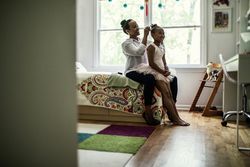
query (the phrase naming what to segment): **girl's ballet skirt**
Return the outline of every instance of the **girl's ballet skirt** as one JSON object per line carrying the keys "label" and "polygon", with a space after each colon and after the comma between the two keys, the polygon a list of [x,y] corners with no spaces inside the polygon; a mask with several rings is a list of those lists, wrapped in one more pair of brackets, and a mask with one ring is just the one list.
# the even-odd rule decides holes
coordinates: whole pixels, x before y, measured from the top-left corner
{"label": "girl's ballet skirt", "polygon": [[[142,63],[144,64],[140,64],[133,69],[133,70],[138,72],[141,73],[146,74],[150,74],[154,75],[155,79],[157,80],[161,80],[167,83],[170,81],[169,78],[170,77],[167,77],[157,71],[151,67],[147,64]],[[162,61],[162,58],[165,53],[164,48],[160,46],[161,47],[159,47],[153,43],[150,45],[153,45],[155,47],[154,60],[153,60],[158,66],[160,68],[164,70],[164,65]]]}
{"label": "girl's ballet skirt", "polygon": [[146,74],[144,75],[148,74],[152,74],[155,78],[157,80],[161,80],[167,83],[170,82],[169,78],[163,75],[151,67],[147,64],[141,64],[139,65],[135,68],[133,70],[138,72],[141,73]]}

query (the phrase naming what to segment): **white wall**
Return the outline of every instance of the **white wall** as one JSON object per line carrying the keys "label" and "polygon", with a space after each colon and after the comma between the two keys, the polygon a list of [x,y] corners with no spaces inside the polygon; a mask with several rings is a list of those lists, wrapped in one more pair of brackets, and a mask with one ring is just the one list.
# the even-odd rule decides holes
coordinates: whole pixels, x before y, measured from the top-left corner
{"label": "white wall", "polygon": [[208,61],[217,62],[219,62],[219,60],[218,56],[221,52],[226,60],[227,59],[233,56],[235,56],[234,55],[236,51],[236,44],[235,46],[236,40],[235,30],[236,28],[236,21],[235,16],[236,12],[235,5],[236,7],[236,2],[235,0],[231,0],[230,3],[230,7],[232,7],[232,31],[228,33],[211,33],[211,20],[212,22],[211,13],[212,3],[209,4],[208,9],[208,46],[207,44],[208,50]]}
{"label": "white wall", "polygon": [[88,70],[93,70],[93,65],[94,45],[94,1],[96,0],[77,0],[77,60],[81,62]]}
{"label": "white wall", "polygon": [[[78,15],[77,24],[77,59],[90,71],[94,70],[93,64],[94,42],[93,40],[94,36],[94,0],[86,0],[84,1],[78,0],[78,6],[77,17]],[[207,20],[207,62],[214,62],[219,63],[218,54],[221,53],[225,56],[225,60],[235,54],[235,1],[229,1],[232,8],[232,32],[226,33],[211,33],[211,11],[212,1],[209,1],[207,8],[207,18],[202,18]],[[177,107],[188,107],[190,106],[198,88],[201,80],[204,74],[203,73],[205,70],[205,66],[204,68],[192,69],[176,69],[179,82],[179,89]],[[198,105],[204,105],[208,99],[210,95],[211,89],[206,89],[202,95],[200,101],[198,101]],[[222,85],[215,98],[213,105],[220,107],[222,106]],[[122,69],[119,71],[123,71]]]}
{"label": "white wall", "polygon": [[7,167],[14,166],[33,167],[73,167],[77,166],[77,144],[76,127],[77,117],[75,87],[76,80],[74,67],[75,63],[76,46],[75,31],[75,0],[36,0],[8,1],[1,1],[0,10],[1,32],[0,30],[1,46],[0,54],[1,88],[0,123],[1,135],[0,139],[1,149],[0,167]]}

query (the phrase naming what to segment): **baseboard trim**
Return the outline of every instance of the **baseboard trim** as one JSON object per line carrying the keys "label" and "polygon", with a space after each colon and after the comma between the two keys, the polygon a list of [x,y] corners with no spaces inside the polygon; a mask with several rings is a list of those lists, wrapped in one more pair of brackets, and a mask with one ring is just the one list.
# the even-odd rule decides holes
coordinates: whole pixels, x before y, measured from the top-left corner
{"label": "baseboard trim", "polygon": [[[178,110],[188,110],[189,112],[189,110],[191,106],[192,105],[188,105],[178,104],[176,106]],[[216,106],[216,108],[222,110],[222,106]],[[196,105],[200,107],[205,107],[205,105]]]}

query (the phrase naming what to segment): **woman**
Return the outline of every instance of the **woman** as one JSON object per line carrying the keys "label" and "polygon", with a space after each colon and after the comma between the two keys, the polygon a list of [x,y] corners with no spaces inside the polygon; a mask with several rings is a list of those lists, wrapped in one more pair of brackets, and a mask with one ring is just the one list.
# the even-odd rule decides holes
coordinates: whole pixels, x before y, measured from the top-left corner
{"label": "woman", "polygon": [[143,89],[144,96],[144,100],[145,108],[144,117],[147,123],[153,125],[159,124],[160,122],[154,119],[153,116],[151,109],[152,102],[155,84],[155,79],[153,75],[151,74],[145,74],[139,73],[133,70],[133,68],[142,63],[147,63],[145,55],[146,46],[147,42],[147,39],[150,29],[149,27],[145,27],[144,30],[144,35],[142,41],[137,37],[140,35],[138,24],[134,20],[130,19],[126,20],[121,21],[121,25],[123,29],[124,33],[126,33],[130,37],[122,43],[122,48],[123,52],[126,57],[125,74],[125,76],[139,83],[144,85],[144,91]]}

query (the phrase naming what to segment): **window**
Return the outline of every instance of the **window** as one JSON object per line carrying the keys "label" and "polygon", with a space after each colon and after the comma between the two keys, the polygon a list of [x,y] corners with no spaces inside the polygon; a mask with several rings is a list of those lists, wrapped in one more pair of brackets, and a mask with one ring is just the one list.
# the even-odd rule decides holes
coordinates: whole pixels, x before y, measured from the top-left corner
{"label": "window", "polygon": [[202,21],[201,23],[202,17],[201,8],[205,5],[203,0],[127,0],[96,0],[97,13],[97,24],[96,46],[96,50],[95,67],[104,67],[106,66],[110,68],[117,66],[124,66],[125,58],[122,52],[121,44],[128,36],[124,34],[120,25],[121,20],[131,18],[136,20],[141,29],[141,36],[143,33],[143,27],[152,24],[157,24],[164,28],[165,36],[164,44],[166,48],[166,56],[167,62],[170,66],[175,67],[181,66],[182,67],[189,67],[200,66],[204,64],[205,50],[204,43],[205,39],[204,34],[204,27]]}

